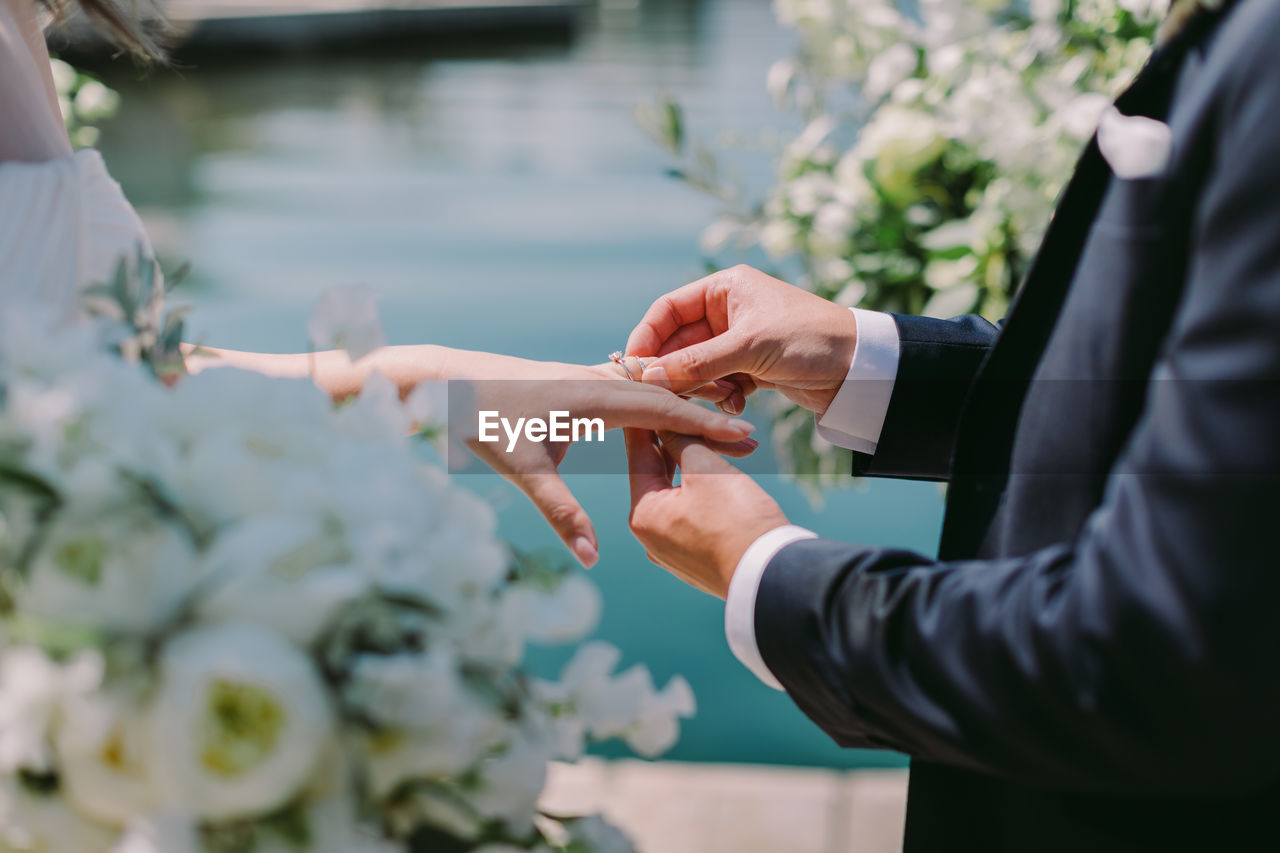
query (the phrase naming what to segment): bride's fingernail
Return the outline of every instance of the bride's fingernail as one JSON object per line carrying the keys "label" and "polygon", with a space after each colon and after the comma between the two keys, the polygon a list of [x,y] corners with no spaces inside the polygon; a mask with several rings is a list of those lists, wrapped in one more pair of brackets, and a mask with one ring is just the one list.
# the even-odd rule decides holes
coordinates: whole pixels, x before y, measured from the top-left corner
{"label": "bride's fingernail", "polygon": [[645,369],[642,378],[645,382],[657,385],[670,390],[670,384],[665,369],[660,365],[653,365]]}
{"label": "bride's fingernail", "polygon": [[733,429],[745,435],[755,431],[756,427],[746,420],[736,418],[729,421],[728,425]]}
{"label": "bride's fingernail", "polygon": [[596,547],[586,537],[577,537],[572,544],[572,551],[585,568],[591,568],[598,560],[599,555]]}

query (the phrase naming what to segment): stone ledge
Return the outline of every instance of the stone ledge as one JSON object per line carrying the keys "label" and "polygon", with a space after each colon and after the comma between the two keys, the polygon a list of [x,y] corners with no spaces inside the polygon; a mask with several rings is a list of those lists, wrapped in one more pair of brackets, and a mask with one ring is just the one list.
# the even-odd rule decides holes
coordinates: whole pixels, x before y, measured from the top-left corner
{"label": "stone ledge", "polygon": [[907,775],[905,770],[842,771],[772,766],[687,764],[674,762],[607,761],[592,758],[575,765],[553,763],[542,805],[550,813],[567,814],[601,812],[635,839],[641,853],[705,853],[722,850],[737,853],[892,853],[901,849]]}

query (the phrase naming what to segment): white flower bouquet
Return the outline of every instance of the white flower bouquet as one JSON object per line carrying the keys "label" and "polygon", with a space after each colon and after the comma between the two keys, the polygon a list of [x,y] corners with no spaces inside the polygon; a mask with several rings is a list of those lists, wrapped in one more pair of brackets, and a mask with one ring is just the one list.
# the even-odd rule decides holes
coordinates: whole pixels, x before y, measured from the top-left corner
{"label": "white flower bouquet", "polygon": [[596,641],[580,647],[555,683],[535,678],[521,668],[527,642],[573,642],[594,629],[599,594],[582,576],[517,559],[497,538],[491,508],[423,461],[408,439],[412,419],[390,382],[370,382],[358,399],[338,409],[309,381],[272,379],[223,367],[164,384],[146,366],[171,364],[181,322],[161,319],[152,283],[122,277],[102,293],[118,318],[65,325],[40,310],[5,306],[0,325],[0,850],[137,853],[454,850],[626,850],[629,845],[597,819],[551,819],[537,812],[548,760],[578,758],[588,740],[619,737],[643,755],[657,755],[675,742],[679,718],[693,713],[692,692],[678,677],[659,692],[641,665],[615,674],[621,653]]}

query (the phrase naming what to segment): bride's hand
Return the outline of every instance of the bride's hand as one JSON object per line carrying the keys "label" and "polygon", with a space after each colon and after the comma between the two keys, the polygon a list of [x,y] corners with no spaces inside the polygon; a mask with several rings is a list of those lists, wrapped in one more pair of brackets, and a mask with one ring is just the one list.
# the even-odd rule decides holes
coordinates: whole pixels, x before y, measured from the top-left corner
{"label": "bride's hand", "polygon": [[[366,379],[375,371],[393,381],[405,397],[423,381],[468,380],[475,397],[468,413],[451,412],[451,436],[456,442],[475,437],[478,410],[493,411],[515,423],[518,418],[548,418],[550,411],[565,412],[572,418],[601,418],[605,428],[635,427],[698,436],[728,455],[746,455],[757,445],[747,437],[752,425],[677,397],[660,387],[627,380],[625,371],[617,364],[586,366],[532,361],[489,353],[457,350],[430,345],[384,347],[353,364],[344,351],[295,354],[264,354],[185,346],[187,371],[194,373],[215,366],[239,367],[275,376],[309,377],[339,401],[359,393]],[[520,441],[508,453],[505,439],[495,443],[467,442],[479,457],[522,489],[533,501],[567,545],[584,565],[592,565],[598,557],[598,541],[590,520],[557,473],[569,443]],[[644,370],[638,359],[630,358],[627,366],[635,378]]]}
{"label": "bride's hand", "polygon": [[[550,412],[567,412],[569,418],[599,418],[607,429],[636,427],[704,437],[723,453],[740,456],[753,452],[758,443],[746,437],[754,427],[657,388],[627,379],[621,367],[612,363],[590,366],[535,362],[486,354],[473,354],[460,369],[450,371],[450,375],[470,379],[471,405],[467,405],[466,423],[458,424],[457,413],[451,413],[451,429],[467,427],[466,442],[475,454],[527,494],[576,557],[588,568],[598,560],[598,540],[590,519],[556,470],[567,453],[570,441],[533,441],[521,436],[508,451],[509,437],[499,428],[499,441],[478,441],[478,412],[490,410],[514,425],[520,417],[548,419]],[[639,375],[637,366],[631,365],[632,374]]]}

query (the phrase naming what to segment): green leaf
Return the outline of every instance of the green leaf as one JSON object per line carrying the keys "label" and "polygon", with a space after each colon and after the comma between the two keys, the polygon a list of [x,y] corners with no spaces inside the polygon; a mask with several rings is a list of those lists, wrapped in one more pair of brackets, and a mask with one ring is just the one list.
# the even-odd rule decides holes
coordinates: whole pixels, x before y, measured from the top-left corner
{"label": "green leaf", "polygon": [[35,644],[57,659],[65,659],[79,651],[101,647],[104,639],[98,630],[88,626],[59,623],[40,619],[24,613],[16,613],[6,621],[7,637],[10,642]]}
{"label": "green leaf", "polygon": [[53,551],[52,558],[59,569],[68,575],[90,585],[96,585],[101,578],[103,565],[107,556],[107,544],[98,538],[72,539],[61,544]]}
{"label": "green leaf", "polygon": [[52,502],[57,502],[60,498],[59,494],[55,488],[42,478],[30,472],[0,462],[0,484],[11,485],[31,494],[44,498]]}
{"label": "green leaf", "polygon": [[165,287],[166,293],[170,292],[185,281],[188,277],[191,271],[192,267],[190,262],[183,262],[178,268],[165,277]]}
{"label": "green leaf", "polygon": [[683,150],[685,138],[683,110],[673,99],[666,99],[664,106],[664,134],[670,147],[675,151]]}

